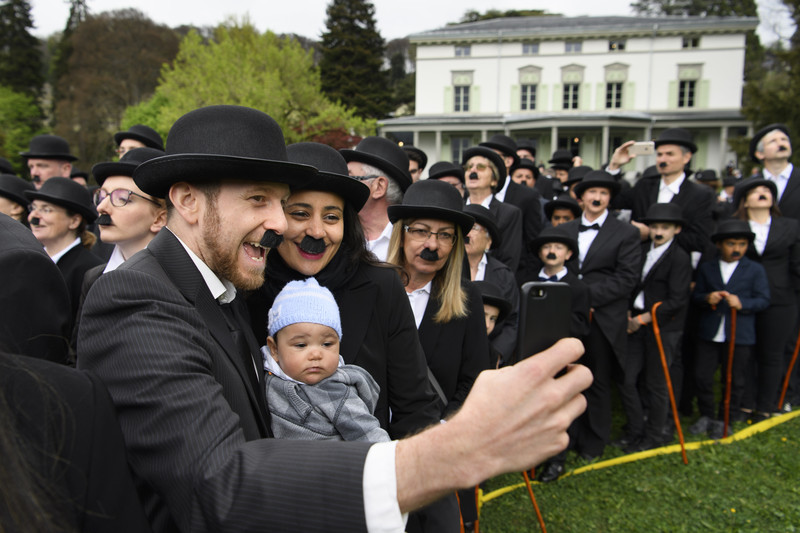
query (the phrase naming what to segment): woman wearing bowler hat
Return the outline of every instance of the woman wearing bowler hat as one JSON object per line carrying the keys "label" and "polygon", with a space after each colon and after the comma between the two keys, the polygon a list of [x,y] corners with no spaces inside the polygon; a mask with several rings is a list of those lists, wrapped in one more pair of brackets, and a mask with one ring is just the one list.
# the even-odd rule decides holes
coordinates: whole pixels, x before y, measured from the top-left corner
{"label": "woman wearing bowler hat", "polygon": [[778,410],[778,395],[781,382],[784,346],[789,342],[794,342],[797,332],[795,328],[797,312],[796,295],[800,288],[800,224],[794,219],[782,216],[776,202],[777,192],[775,182],[761,178],[754,178],[739,182],[734,190],[734,206],[737,210],[734,216],[747,221],[755,237],[753,244],[747,248],[746,256],[764,267],[769,282],[770,304],[768,308],[756,314],[756,338],[754,368],[746,374],[751,377],[757,375],[757,379],[750,379],[745,390],[745,409],[748,417],[756,421],[766,418]]}
{"label": "woman wearing bowler hat", "polygon": [[35,187],[30,182],[11,174],[0,174],[0,213],[5,214],[27,226],[29,221],[27,220],[29,201],[25,196],[25,191],[34,191]]}
{"label": "woman wearing bowler hat", "polygon": [[70,294],[73,318],[77,313],[82,282],[86,271],[103,261],[89,251],[97,239],[92,233],[86,230],[86,226],[97,218],[89,191],[84,187],[68,178],[55,177],[46,181],[38,191],[25,191],[25,195],[31,202],[28,220],[33,233],[62,272]]}
{"label": "woman wearing bowler hat", "polygon": [[460,197],[450,184],[426,180],[413,184],[406,193],[402,204],[388,207],[388,216],[394,225],[390,242],[388,260],[401,268],[406,279],[406,291],[409,296],[429,368],[441,387],[447,403],[442,412],[443,417],[461,406],[478,374],[491,366],[480,293],[472,285],[462,281],[464,253],[464,237],[474,226],[474,218],[463,211]]}

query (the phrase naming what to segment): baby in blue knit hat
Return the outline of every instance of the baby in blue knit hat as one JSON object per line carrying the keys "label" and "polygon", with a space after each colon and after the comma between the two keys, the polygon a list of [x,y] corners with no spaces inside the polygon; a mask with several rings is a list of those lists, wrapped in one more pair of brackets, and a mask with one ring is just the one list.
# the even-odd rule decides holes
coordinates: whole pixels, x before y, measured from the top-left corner
{"label": "baby in blue knit hat", "polygon": [[313,440],[338,440],[378,442],[391,440],[373,415],[379,393],[379,386],[367,371],[355,365],[345,365],[339,353],[340,340],[342,333],[338,306],[331,292],[312,277],[305,280],[289,282],[276,297],[268,315],[268,344],[262,348],[266,378],[266,391],[267,405],[271,414],[273,435],[278,438]]}

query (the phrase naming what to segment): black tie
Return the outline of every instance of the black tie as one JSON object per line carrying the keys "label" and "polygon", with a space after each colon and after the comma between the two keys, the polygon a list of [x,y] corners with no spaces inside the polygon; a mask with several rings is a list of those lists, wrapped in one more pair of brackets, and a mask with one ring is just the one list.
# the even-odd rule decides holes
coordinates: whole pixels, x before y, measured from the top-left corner
{"label": "black tie", "polygon": [[545,281],[556,282],[558,281],[558,277],[557,275],[553,275],[553,276],[546,277],[542,276],[539,276],[539,281]]}
{"label": "black tie", "polygon": [[583,232],[589,230],[599,230],[600,228],[599,223],[595,223],[587,226],[582,224],[579,227],[579,232]]}

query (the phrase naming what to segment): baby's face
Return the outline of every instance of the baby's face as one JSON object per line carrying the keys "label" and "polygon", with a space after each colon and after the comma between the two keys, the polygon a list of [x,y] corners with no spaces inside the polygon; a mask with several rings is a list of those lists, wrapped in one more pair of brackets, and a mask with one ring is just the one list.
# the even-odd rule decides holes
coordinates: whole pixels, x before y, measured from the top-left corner
{"label": "baby's face", "polygon": [[277,339],[268,338],[268,346],[273,357],[288,376],[303,383],[313,385],[330,376],[336,371],[339,361],[339,338],[335,330],[327,326],[313,323],[295,323],[284,328],[276,334]]}

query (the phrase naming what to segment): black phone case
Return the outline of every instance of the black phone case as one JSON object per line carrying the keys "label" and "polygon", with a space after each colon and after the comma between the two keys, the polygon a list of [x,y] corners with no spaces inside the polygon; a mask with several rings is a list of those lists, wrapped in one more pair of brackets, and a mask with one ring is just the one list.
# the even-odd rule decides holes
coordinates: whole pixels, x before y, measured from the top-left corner
{"label": "black phone case", "polygon": [[520,306],[517,351],[516,361],[523,359],[547,349],[561,339],[570,336],[571,312],[571,288],[567,283],[559,282],[536,282],[525,282],[521,287],[522,292]]}

